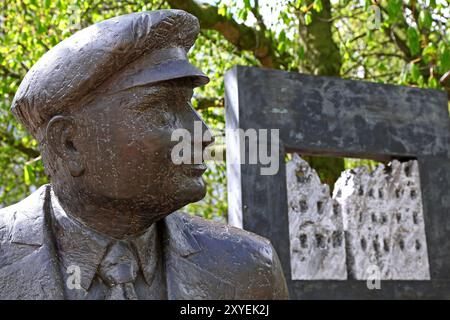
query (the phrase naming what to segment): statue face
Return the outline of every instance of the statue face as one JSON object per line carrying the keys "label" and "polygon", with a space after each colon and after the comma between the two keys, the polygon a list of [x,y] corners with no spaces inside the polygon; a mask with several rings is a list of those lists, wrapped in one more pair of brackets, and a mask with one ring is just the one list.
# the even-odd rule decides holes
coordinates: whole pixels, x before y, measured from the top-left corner
{"label": "statue face", "polygon": [[[149,86],[136,87],[124,91],[107,94],[98,97],[82,110],[75,112],[74,120],[77,124],[76,137],[73,142],[82,160],[84,171],[79,178],[83,188],[106,199],[121,201],[133,200],[130,203],[161,214],[169,213],[189,203],[200,200],[205,194],[205,186],[202,175],[206,169],[205,164],[187,164],[175,165],[171,158],[171,150],[179,141],[171,141],[172,132],[176,129],[184,128],[191,132],[193,138],[194,121],[202,121],[203,132],[208,129],[197,113],[192,108],[190,102],[193,92],[192,83],[187,79],[180,79]],[[202,145],[202,150],[213,141],[202,141],[196,145]]]}

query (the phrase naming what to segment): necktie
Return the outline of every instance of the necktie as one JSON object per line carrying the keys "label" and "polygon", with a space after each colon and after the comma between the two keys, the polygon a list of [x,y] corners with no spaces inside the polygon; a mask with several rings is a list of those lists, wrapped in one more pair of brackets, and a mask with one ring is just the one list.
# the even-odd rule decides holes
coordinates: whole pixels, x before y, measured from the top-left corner
{"label": "necktie", "polygon": [[128,243],[122,241],[118,241],[111,246],[100,265],[99,274],[102,279],[110,289],[105,299],[108,300],[137,300],[137,297],[134,286],[134,282],[136,278],[138,269],[138,264],[135,256]]}

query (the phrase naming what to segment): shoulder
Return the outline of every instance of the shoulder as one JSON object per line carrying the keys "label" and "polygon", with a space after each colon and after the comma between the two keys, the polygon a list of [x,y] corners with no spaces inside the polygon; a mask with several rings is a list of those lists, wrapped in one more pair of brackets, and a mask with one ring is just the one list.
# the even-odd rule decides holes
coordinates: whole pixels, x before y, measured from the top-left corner
{"label": "shoulder", "polygon": [[0,242],[3,246],[8,241],[12,242],[36,245],[40,245],[42,242],[42,231],[41,231],[44,220],[44,206],[47,195],[47,187],[50,185],[44,185],[27,197],[16,204],[0,209]]}
{"label": "shoulder", "polygon": [[10,234],[11,234],[11,230],[13,225],[15,212],[17,211],[18,204],[15,204],[8,207],[2,208],[0,210],[0,243],[2,243],[7,240]]}
{"label": "shoulder", "polygon": [[201,252],[189,258],[199,263],[215,274],[220,274],[224,280],[234,284],[237,290],[237,297],[244,299],[279,299],[287,298],[287,290],[280,262],[275,250],[269,240],[253,233],[224,224],[176,212],[174,218],[180,221],[183,229],[193,236]]}

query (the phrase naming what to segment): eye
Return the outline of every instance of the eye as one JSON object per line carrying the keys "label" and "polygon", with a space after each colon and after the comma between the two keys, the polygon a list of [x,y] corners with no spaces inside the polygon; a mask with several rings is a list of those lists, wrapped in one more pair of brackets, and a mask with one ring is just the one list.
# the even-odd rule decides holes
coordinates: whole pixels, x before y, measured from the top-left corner
{"label": "eye", "polygon": [[172,113],[173,112],[160,110],[161,111],[155,112],[153,120],[153,124],[156,126],[161,127],[173,125],[175,121],[175,115]]}
{"label": "eye", "polygon": [[146,109],[146,110],[142,112],[145,117],[146,121],[147,121],[152,125],[158,127],[170,126],[174,125],[176,121],[176,117],[174,113],[168,108],[160,105],[158,105]]}
{"label": "eye", "polygon": [[[183,100],[183,102],[191,100],[194,92],[193,89],[191,82],[174,82],[172,86],[170,92],[170,97],[179,101]],[[186,81],[190,79],[182,79]]]}

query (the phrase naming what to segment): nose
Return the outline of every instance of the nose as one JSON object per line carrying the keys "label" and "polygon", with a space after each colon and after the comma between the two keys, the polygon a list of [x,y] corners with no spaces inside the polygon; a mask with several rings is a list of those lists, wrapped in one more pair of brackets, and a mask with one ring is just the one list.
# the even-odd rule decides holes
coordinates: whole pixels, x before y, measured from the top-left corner
{"label": "nose", "polygon": [[[203,150],[210,144],[214,143],[215,139],[211,131],[207,125],[203,120],[196,110],[193,108],[191,103],[189,103],[190,114],[189,119],[190,124],[187,127],[191,133],[193,140],[192,142],[195,144],[196,140],[201,139],[201,144]],[[201,134],[194,131],[201,129]]]}

